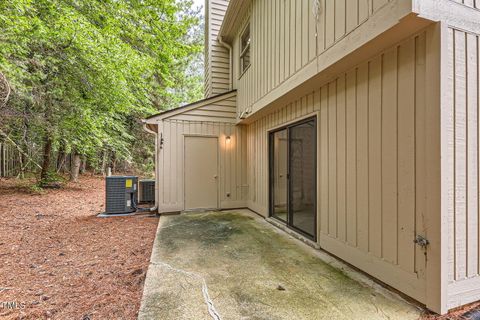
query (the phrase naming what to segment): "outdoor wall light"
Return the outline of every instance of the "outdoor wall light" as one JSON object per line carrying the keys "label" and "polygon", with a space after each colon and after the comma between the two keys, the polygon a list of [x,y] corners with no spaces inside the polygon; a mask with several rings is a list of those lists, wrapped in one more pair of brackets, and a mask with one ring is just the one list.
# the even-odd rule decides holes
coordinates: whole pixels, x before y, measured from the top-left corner
{"label": "outdoor wall light", "polygon": [[226,136],[225,141],[226,139],[226,143],[230,143],[231,139],[231,137],[230,136]]}

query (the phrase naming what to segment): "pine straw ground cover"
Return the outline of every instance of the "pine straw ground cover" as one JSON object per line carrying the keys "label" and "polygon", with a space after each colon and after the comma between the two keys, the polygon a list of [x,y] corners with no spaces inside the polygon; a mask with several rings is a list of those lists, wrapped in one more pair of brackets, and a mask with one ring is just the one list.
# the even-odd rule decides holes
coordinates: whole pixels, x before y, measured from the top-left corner
{"label": "pine straw ground cover", "polygon": [[14,179],[0,179],[0,319],[136,319],[158,219],[144,216],[112,218],[97,218],[96,214],[104,210],[104,179],[92,177],[83,177],[78,184],[71,183],[61,190],[49,190],[42,194],[33,194],[23,187]]}

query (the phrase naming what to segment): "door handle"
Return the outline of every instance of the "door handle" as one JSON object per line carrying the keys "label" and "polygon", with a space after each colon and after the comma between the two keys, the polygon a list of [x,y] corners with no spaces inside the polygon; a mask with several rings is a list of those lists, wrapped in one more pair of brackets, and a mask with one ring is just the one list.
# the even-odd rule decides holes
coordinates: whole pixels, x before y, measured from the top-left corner
{"label": "door handle", "polygon": [[214,175],[214,179],[217,179],[219,177],[216,175]]}

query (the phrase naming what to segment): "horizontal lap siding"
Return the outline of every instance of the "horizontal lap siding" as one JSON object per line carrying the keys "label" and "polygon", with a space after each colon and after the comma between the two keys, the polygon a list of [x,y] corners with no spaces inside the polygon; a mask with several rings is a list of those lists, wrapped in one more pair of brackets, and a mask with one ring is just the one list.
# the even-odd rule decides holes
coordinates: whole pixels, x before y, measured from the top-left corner
{"label": "horizontal lap siding", "polygon": [[228,5],[229,0],[208,0],[206,3],[206,25],[205,46],[206,50],[205,61],[205,96],[208,97],[226,92],[230,87],[230,60],[228,49],[219,43],[217,39],[218,33],[222,24],[224,15]]}
{"label": "horizontal lap siding", "polygon": [[[421,142],[425,134],[421,124],[425,116],[425,83],[426,35],[423,33],[358,66],[315,91],[281,108],[249,125],[247,130],[249,167],[248,182],[251,187],[249,201],[250,207],[263,215],[268,215],[268,130],[310,114],[318,113],[318,164],[319,180],[317,202],[320,225],[320,245],[337,255],[347,252],[338,248],[351,248],[357,255],[342,257],[349,262],[380,278],[382,272],[364,266],[360,261],[378,259],[385,268],[393,270],[413,283],[418,282],[415,288],[405,289],[411,295],[420,300],[424,299],[424,283],[416,273],[424,273],[425,261],[423,254],[414,244],[415,232],[423,234],[423,217],[420,210],[425,207],[425,176],[417,171],[423,168],[425,157],[421,144],[417,147],[417,140]],[[382,279],[397,288],[402,286],[402,279]]]}
{"label": "horizontal lap siding", "polygon": [[480,57],[479,48],[479,36],[450,28],[448,32],[447,70],[446,75],[449,90],[446,97],[443,111],[445,119],[448,119],[447,126],[442,129],[446,132],[444,144],[447,156],[445,160],[447,169],[443,173],[446,181],[444,195],[447,199],[448,204],[446,208],[448,229],[448,258],[449,308],[475,300],[475,295],[480,294],[479,259],[479,192],[479,114],[478,110],[480,86],[479,77],[479,61]]}
{"label": "horizontal lap siding", "polygon": [[[331,0],[319,1],[320,6],[317,11],[314,6],[315,1],[283,0],[274,0],[270,1],[253,1],[243,23],[233,43],[234,61],[234,85],[239,91],[239,110],[243,111],[315,60],[321,54],[337,43],[389,2],[389,0],[361,0],[357,1],[343,0]],[[242,76],[239,69],[239,54],[240,50],[239,37],[241,31],[246,22],[250,22],[252,43],[251,52],[252,65]]]}
{"label": "horizontal lap siding", "polygon": [[205,106],[181,113],[181,114],[174,116],[174,119],[179,120],[201,121],[212,122],[221,122],[236,123],[236,96],[229,98],[209,104]]}
{"label": "horizontal lap siding", "polygon": [[210,21],[210,14],[209,16],[210,5],[207,0],[205,3],[205,28],[204,51],[204,96],[207,97],[211,95],[211,75],[210,58],[210,45],[211,37],[209,29]]}

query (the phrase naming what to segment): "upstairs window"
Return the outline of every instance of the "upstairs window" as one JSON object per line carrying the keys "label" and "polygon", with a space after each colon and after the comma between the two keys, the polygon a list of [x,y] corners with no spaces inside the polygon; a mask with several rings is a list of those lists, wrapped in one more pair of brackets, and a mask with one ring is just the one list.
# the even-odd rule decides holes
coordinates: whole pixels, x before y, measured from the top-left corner
{"label": "upstairs window", "polygon": [[241,35],[240,40],[240,70],[241,74],[242,74],[247,70],[251,63],[250,56],[251,39],[250,34],[250,26],[248,23],[246,27],[244,30]]}

